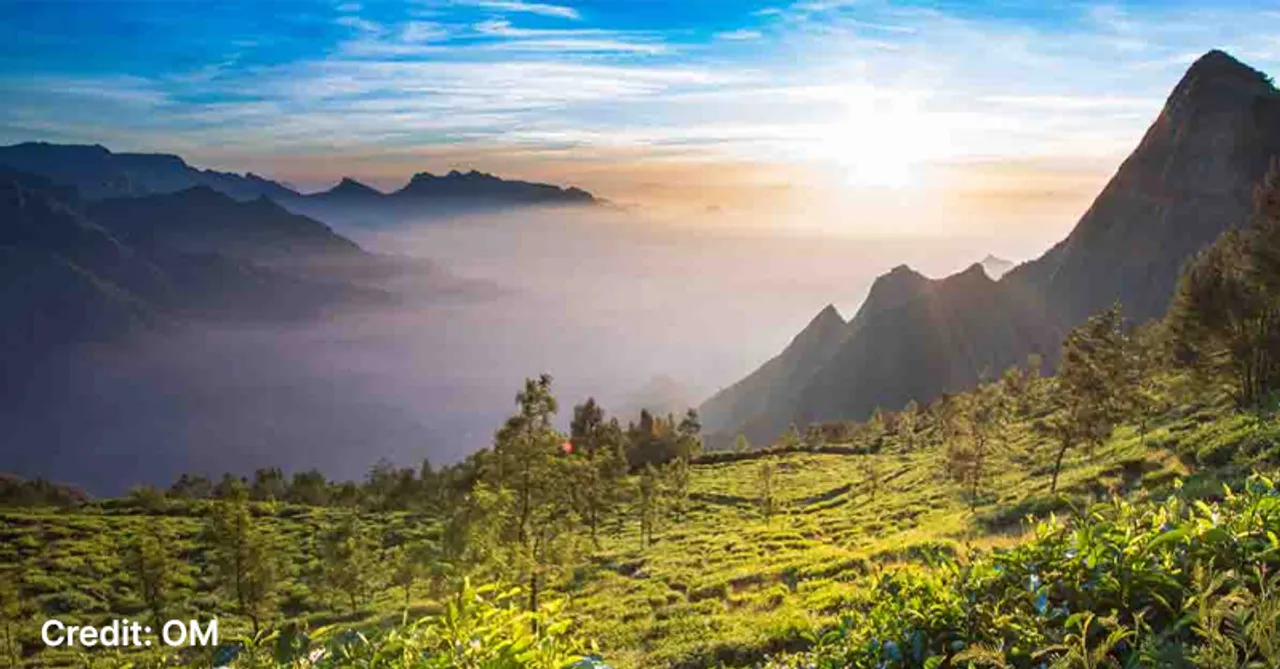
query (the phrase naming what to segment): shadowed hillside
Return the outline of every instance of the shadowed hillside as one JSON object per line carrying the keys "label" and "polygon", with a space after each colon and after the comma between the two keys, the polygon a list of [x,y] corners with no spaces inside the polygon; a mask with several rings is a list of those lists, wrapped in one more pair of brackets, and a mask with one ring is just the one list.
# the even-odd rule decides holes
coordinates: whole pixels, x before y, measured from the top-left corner
{"label": "shadowed hillside", "polygon": [[991,281],[979,265],[936,283],[900,266],[878,280],[839,347],[800,389],[786,383],[770,384],[758,372],[701,405],[706,424],[722,434],[719,443],[741,431],[755,441],[775,439],[789,425],[825,420],[865,418],[875,407],[898,408],[910,400],[926,402],[1036,354],[1053,362],[1060,334],[1089,315],[1118,301],[1138,322],[1164,314],[1183,263],[1227,229],[1249,221],[1251,194],[1265,173],[1271,157],[1280,154],[1280,96],[1267,77],[1220,51],[1211,51],[1191,65],[1142,140],[1068,236],[1043,255]]}

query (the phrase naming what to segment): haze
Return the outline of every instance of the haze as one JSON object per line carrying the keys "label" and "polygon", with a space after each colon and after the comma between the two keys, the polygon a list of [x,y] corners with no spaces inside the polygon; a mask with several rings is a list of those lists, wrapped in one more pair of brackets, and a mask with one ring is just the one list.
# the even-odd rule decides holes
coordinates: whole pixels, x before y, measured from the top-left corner
{"label": "haze", "polygon": [[735,380],[778,350],[830,300],[850,315],[876,275],[903,261],[940,276],[986,255],[987,239],[893,241],[714,232],[708,226],[674,227],[619,213],[526,213],[427,222],[391,232],[347,232],[371,249],[443,259],[457,275],[497,282],[503,290],[489,299],[440,297],[397,284],[412,300],[393,309],[349,311],[318,322],[286,327],[201,329],[184,335],[147,336],[124,345],[69,356],[0,414],[0,424],[15,446],[6,465],[26,475],[76,482],[100,493],[119,492],[131,482],[166,483],[182,472],[246,474],[260,466],[318,467],[334,478],[359,478],[380,458],[415,467],[425,457],[437,463],[456,460],[489,442],[525,376],[551,372],[566,415],[571,405],[593,395],[610,407],[629,406],[649,381],[664,374],[680,382],[696,402]]}

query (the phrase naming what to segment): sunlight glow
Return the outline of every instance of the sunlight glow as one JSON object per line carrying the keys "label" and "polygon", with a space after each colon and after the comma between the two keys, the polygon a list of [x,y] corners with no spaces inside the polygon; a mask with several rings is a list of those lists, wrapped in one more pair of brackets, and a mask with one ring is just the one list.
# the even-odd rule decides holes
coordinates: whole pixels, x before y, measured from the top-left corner
{"label": "sunlight glow", "polygon": [[840,101],[842,109],[841,117],[832,124],[830,142],[819,150],[837,165],[849,186],[866,188],[899,189],[918,187],[921,168],[925,162],[942,154],[946,138],[936,119],[928,118],[920,109],[920,96],[898,91],[888,95],[870,87],[850,88]]}

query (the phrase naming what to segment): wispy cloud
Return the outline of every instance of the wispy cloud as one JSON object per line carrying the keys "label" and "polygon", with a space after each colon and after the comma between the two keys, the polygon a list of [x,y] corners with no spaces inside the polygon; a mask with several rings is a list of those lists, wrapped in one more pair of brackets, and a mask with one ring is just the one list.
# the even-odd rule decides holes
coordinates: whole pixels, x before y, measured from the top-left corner
{"label": "wispy cloud", "polygon": [[[1265,70],[1280,72],[1280,15],[1242,7],[1188,8],[1098,4],[1061,6],[1003,16],[1000,7],[952,10],[874,0],[782,2],[760,9],[720,3],[688,15],[603,18],[598,5],[491,0],[423,0],[411,6],[346,1],[313,13],[288,12],[262,32],[236,25],[232,33],[209,40],[212,57],[180,71],[157,59],[152,71],[140,71],[135,58],[89,70],[74,62],[43,72],[0,72],[0,138],[27,139],[31,133],[108,142],[117,137],[158,148],[177,141],[225,155],[232,153],[355,151],[476,151],[477,159],[498,160],[504,146],[523,155],[605,149],[633,157],[698,154],[764,161],[873,162],[878,153],[922,162],[1081,156],[1115,158],[1135,142],[1186,65],[1207,48],[1224,47]],[[14,52],[43,47],[32,40]]]}
{"label": "wispy cloud", "polygon": [[717,33],[715,37],[720,40],[733,41],[752,41],[761,39],[764,35],[760,31],[747,29],[738,29],[736,30],[728,31]]}
{"label": "wispy cloud", "polygon": [[573,20],[581,19],[580,13],[571,6],[532,2],[525,2],[518,0],[469,0],[470,4],[479,7],[496,11],[534,14],[544,16]]}

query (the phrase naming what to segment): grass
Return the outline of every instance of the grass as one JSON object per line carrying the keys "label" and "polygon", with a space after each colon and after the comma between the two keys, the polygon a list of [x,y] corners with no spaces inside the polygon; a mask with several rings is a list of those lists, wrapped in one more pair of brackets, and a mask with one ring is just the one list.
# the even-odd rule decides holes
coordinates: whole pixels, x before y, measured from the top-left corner
{"label": "grass", "polygon": [[[666,515],[652,545],[641,550],[638,521],[628,516],[607,522],[600,547],[566,572],[558,587],[569,599],[567,610],[579,634],[598,643],[600,654],[617,669],[756,665],[772,655],[809,649],[824,631],[839,626],[850,603],[865,595],[865,578],[904,565],[927,565],[1021,544],[1032,527],[1025,519],[1068,511],[1114,495],[1136,500],[1167,497],[1181,480],[1183,496],[1213,498],[1225,482],[1239,482],[1252,470],[1274,461],[1280,430],[1275,421],[1230,413],[1185,411],[1166,414],[1145,437],[1125,426],[1093,454],[1070,453],[1056,494],[1049,494],[1049,445],[1038,440],[1028,425],[1014,425],[974,510],[964,491],[946,479],[940,446],[904,452],[892,440],[877,453],[790,453],[693,466],[687,509]],[[23,598],[39,609],[23,632],[31,648],[43,616],[89,624],[146,614],[117,557],[128,536],[145,523],[160,523],[185,566],[180,585],[184,617],[219,617],[231,632],[244,631],[216,590],[198,539],[202,501],[147,510],[108,500],[68,511],[24,510],[0,512],[0,564],[16,564],[21,570]],[[329,599],[314,583],[316,537],[341,511],[311,507],[262,505],[256,510],[286,547],[289,579],[279,605],[283,618],[311,628],[331,623],[366,627],[401,618],[401,594],[388,589],[354,612]],[[415,513],[364,514],[386,536],[436,537],[438,520]],[[768,520],[758,510],[759,468],[765,458],[773,461],[779,512]],[[69,652],[43,651],[30,666],[66,666],[76,661]],[[435,610],[439,604],[420,589],[411,600],[416,612]],[[866,481],[866,459],[873,460],[880,482],[873,496]]]}

